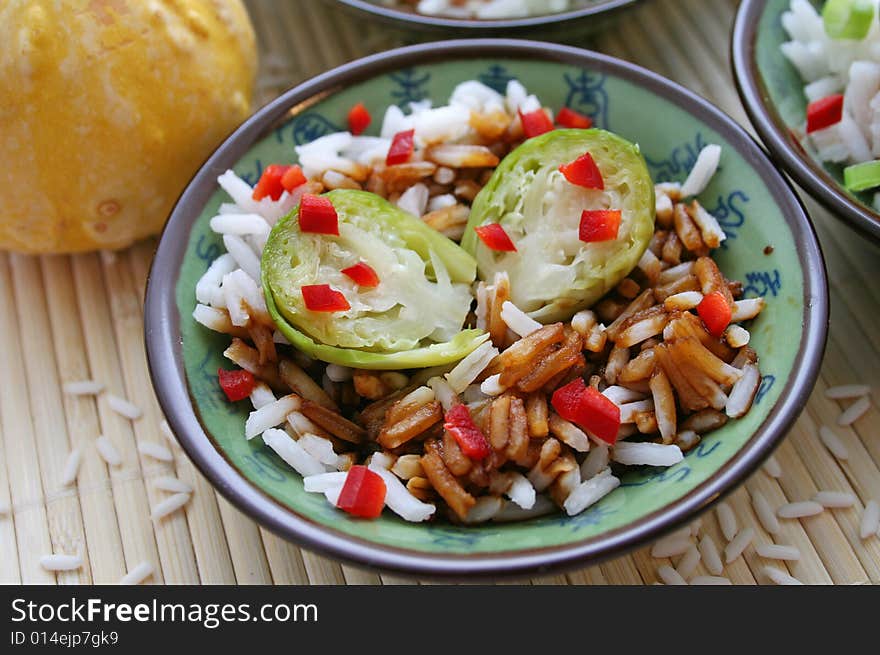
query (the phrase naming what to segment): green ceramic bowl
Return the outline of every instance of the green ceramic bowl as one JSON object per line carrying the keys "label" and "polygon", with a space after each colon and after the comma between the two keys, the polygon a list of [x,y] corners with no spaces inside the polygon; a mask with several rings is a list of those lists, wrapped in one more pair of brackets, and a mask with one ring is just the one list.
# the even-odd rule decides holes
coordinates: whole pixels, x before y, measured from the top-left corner
{"label": "green ceramic bowl", "polygon": [[[782,26],[781,15],[790,7],[790,0],[743,0],[737,14],[732,40],[732,61],[737,87],[751,121],[765,145],[794,180],[837,217],[875,241],[880,241],[880,214],[871,205],[871,192],[853,194],[843,187],[843,166],[835,164],[824,164],[805,149],[790,128],[804,125],[807,101],[803,93],[803,84],[797,71],[782,54],[779,48],[788,38]],[[820,0],[811,0],[817,8],[825,3]]]}
{"label": "green ceramic bowl", "polygon": [[[826,337],[828,309],[823,261],[812,228],[792,189],[752,139],[728,117],[692,93],[634,65],[583,50],[534,42],[503,40],[467,40],[403,48],[353,62],[304,83],[263,108],[228,139],[199,171],[180,199],[165,229],[151,272],[146,305],[146,335],[151,372],[160,403],[185,450],[216,487],[245,512],[285,537],[347,561],[421,575],[456,576],[523,574],[586,563],[620,553],[690,519],[746,477],[777,444],[804,405],[815,380]],[[722,167],[702,197],[729,235],[718,261],[728,275],[744,281],[746,296],[766,296],[769,305],[750,331],[765,376],[751,413],[709,436],[679,464],[669,469],[644,468],[627,473],[620,488],[577,517],[556,514],[524,522],[463,527],[440,521],[428,524],[409,524],[386,512],[378,521],[357,520],[329,506],[322,495],[304,493],[302,480],[256,439],[248,443],[242,436],[247,407],[227,403],[215,380],[227,340],[192,321],[195,282],[221,250],[221,241],[209,230],[208,221],[225,197],[216,184],[217,175],[230,167],[253,183],[265,163],[291,160],[294,146],[341,128],[350,105],[363,100],[373,116],[381,116],[387,105],[430,97],[444,103],[457,82],[475,78],[500,89],[511,76],[519,79],[546,104],[557,108],[567,105],[592,116],[598,126],[612,130],[640,144],[656,180],[682,180],[704,143],[723,145]]]}

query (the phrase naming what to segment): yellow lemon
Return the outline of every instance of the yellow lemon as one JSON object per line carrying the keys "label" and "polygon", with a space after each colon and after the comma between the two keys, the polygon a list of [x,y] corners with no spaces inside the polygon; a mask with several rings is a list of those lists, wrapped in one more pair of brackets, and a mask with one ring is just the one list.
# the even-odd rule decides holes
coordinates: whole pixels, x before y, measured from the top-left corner
{"label": "yellow lemon", "polygon": [[240,0],[6,0],[0,3],[0,152],[0,248],[26,252],[69,252],[122,247],[160,230],[179,194],[202,162],[232,129],[248,116],[256,69],[255,38],[247,13]]}

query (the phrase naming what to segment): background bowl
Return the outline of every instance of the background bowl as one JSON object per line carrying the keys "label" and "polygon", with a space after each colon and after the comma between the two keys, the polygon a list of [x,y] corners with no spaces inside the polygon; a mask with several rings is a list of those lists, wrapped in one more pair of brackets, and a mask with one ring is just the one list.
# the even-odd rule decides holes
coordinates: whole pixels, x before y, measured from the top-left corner
{"label": "background bowl", "polygon": [[[836,216],[875,241],[880,241],[880,214],[870,205],[871,192],[853,194],[843,187],[842,166],[835,164],[824,164],[805,149],[790,128],[804,125],[807,102],[800,76],[778,47],[788,39],[781,23],[781,16],[789,7],[789,0],[743,0],[737,13],[732,39],[732,61],[737,87],[751,121],[765,145],[795,181]],[[819,8],[823,3],[817,0],[811,0]]]}
{"label": "background bowl", "polygon": [[[347,64],[295,87],[254,115],[215,152],[186,189],[166,226],[151,272],[146,302],[146,334],[149,362],[158,398],[183,447],[211,482],[242,510],[281,535],[331,555],[365,565],[424,575],[447,576],[521,574],[570,566],[618,554],[693,517],[748,475],[783,437],[805,403],[816,377],[826,337],[828,310],[823,261],[812,228],[794,192],[755,142],[727,116],[694,94],[639,67],[597,53],[534,42],[503,40],[466,40],[402,48]],[[769,305],[750,331],[765,377],[751,413],[707,437],[677,466],[661,470],[647,467],[627,473],[620,488],[577,517],[556,514],[519,523],[461,527],[442,522],[412,525],[386,513],[377,521],[359,521],[331,507],[321,495],[304,493],[301,479],[257,439],[249,442],[242,437],[247,408],[227,403],[215,380],[228,339],[193,322],[194,284],[221,250],[220,240],[207,226],[223,198],[215,177],[230,167],[253,183],[264,163],[292,160],[293,146],[341,128],[349,107],[362,100],[375,118],[389,105],[430,97],[444,102],[456,83],[473,77],[500,88],[514,75],[548,105],[557,108],[566,105],[592,116],[598,126],[610,129],[640,144],[656,181],[683,179],[703,144],[717,143],[723,146],[722,166],[702,198],[728,232],[727,247],[717,254],[722,270],[744,282],[747,296],[764,295]]]}
{"label": "background bowl", "polygon": [[598,31],[622,10],[634,4],[640,0],[573,0],[574,7],[566,11],[519,18],[491,20],[461,19],[421,14],[411,10],[396,8],[381,4],[378,0],[329,0],[348,10],[380,21],[384,24],[400,30],[411,38],[414,30],[429,35],[462,36],[464,31],[469,36],[494,36],[540,38],[555,40],[567,40]]}

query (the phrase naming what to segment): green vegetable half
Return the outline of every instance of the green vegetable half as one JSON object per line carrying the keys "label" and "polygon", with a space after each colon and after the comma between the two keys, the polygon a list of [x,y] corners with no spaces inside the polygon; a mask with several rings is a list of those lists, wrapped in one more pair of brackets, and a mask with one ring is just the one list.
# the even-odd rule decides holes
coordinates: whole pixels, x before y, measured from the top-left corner
{"label": "green vegetable half", "polygon": [[864,162],[846,167],[844,170],[844,183],[846,188],[851,191],[856,192],[864,191],[872,188],[880,186],[880,160]]}
{"label": "green vegetable half", "polygon": [[[491,280],[496,272],[506,271],[510,277],[511,301],[534,319],[546,323],[569,319],[575,312],[588,307],[613,288],[635,267],[648,245],[653,233],[655,212],[653,184],[643,157],[637,146],[607,131],[566,129],[553,131],[528,140],[505,157],[474,201],[461,247],[475,255],[481,279]],[[579,240],[578,230],[581,214],[584,209],[620,209],[622,214],[618,238],[612,241],[585,243]],[[590,152],[603,177],[605,190],[586,189],[569,183],[558,168],[585,153]],[[516,245],[517,252],[497,252],[489,249],[477,238],[474,228],[494,222],[500,223]]]}
{"label": "green vegetable half", "polygon": [[822,11],[823,24],[827,35],[834,39],[862,40],[866,37],[870,30],[874,18],[875,4],[874,0],[827,0]]}
{"label": "green vegetable half", "polygon": [[[269,311],[280,332],[299,350],[322,361],[359,368],[398,369],[434,366],[460,360],[487,337],[479,330],[461,330],[473,300],[469,288],[475,277],[475,260],[452,241],[375,194],[354,190],[335,190],[325,195],[331,200],[339,218],[339,236],[305,233],[300,232],[297,207],[274,226],[263,251],[261,266],[264,293]],[[314,312],[305,308],[300,287],[313,284],[327,284],[344,294],[352,309],[344,312]],[[360,288],[340,270],[364,261],[377,272],[380,282],[376,288]]]}

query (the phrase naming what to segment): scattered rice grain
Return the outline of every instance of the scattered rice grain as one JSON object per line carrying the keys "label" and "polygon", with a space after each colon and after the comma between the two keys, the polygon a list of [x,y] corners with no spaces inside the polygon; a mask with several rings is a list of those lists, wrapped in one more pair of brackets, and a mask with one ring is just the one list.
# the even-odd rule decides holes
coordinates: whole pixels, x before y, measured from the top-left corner
{"label": "scattered rice grain", "polygon": [[782,469],[774,455],[770,455],[764,463],[763,468],[764,472],[772,478],[777,479],[782,476]]}
{"label": "scattered rice grain", "polygon": [[723,570],[723,565],[718,550],[712,537],[708,535],[704,535],[698,545],[703,561],[708,571],[714,575],[720,575]]}
{"label": "scattered rice grain", "polygon": [[82,450],[78,447],[71,450],[65,462],[61,477],[61,485],[66,487],[73,484],[76,480],[81,461]]}
{"label": "scattered rice grain", "polygon": [[161,431],[163,435],[168,441],[171,445],[177,445],[177,440],[175,435],[171,429],[170,426],[166,420],[162,420],[159,425]]}
{"label": "scattered rice grain", "polygon": [[137,406],[126,399],[109,393],[107,397],[108,406],[115,412],[131,420],[136,420],[142,417],[143,411]]}
{"label": "scattered rice grain", "polygon": [[877,533],[880,528],[880,505],[877,501],[872,499],[865,506],[860,524],[860,538],[864,540]]}
{"label": "scattered rice grain", "polygon": [[70,395],[95,395],[99,394],[104,390],[105,386],[104,384],[93,380],[81,380],[64,383],[62,388],[64,393]]}
{"label": "scattered rice grain", "polygon": [[852,424],[862,417],[870,408],[870,399],[866,396],[862,396],[845,409],[838,417],[837,422],[838,426],[848,426]]}
{"label": "scattered rice grain", "polygon": [[730,542],[724,550],[725,562],[729,564],[739,558],[755,537],[755,532],[753,528],[744,526]]}
{"label": "scattered rice grain", "polygon": [[796,547],[787,545],[777,544],[760,544],[756,546],[756,553],[764,558],[769,559],[796,561],[800,559],[800,552]]}
{"label": "scattered rice grain", "polygon": [[657,574],[666,585],[688,585],[687,581],[673,568],[669,565],[661,565],[657,570]]}
{"label": "scattered rice grain", "polygon": [[825,391],[825,397],[832,399],[851,399],[858,398],[869,395],[871,391],[871,387],[867,385],[857,384],[847,384],[830,387]]}
{"label": "scattered rice grain", "polygon": [[720,502],[716,509],[716,513],[722,533],[728,542],[732,540],[736,536],[738,529],[736,518],[734,513],[727,502]]}
{"label": "scattered rice grain", "polygon": [[801,585],[804,584],[796,578],[776,567],[766,566],[762,570],[765,575],[773,582],[778,585]]}
{"label": "scattered rice grain", "polygon": [[779,518],[787,518],[785,519],[799,518],[813,516],[822,513],[824,510],[823,506],[817,502],[811,501],[799,501],[782,505],[776,509],[776,513]]}
{"label": "scattered rice grain", "polygon": [[174,458],[172,452],[164,446],[155,442],[140,442],[138,445],[138,450],[143,455],[164,462],[172,462]]}
{"label": "scattered rice grain", "polygon": [[684,578],[687,579],[692,575],[700,561],[701,557],[699,550],[695,545],[691,544],[688,549],[681,558],[676,567],[676,571]]}
{"label": "scattered rice grain", "polygon": [[143,561],[130,570],[119,582],[120,585],[135,585],[139,584],[154,574],[154,567],[149,561]]}
{"label": "scattered rice grain", "polygon": [[53,572],[60,571],[67,571],[79,569],[83,566],[83,561],[82,557],[78,555],[58,554],[43,555],[40,559],[40,565],[44,570]]}
{"label": "scattered rice grain", "polygon": [[102,459],[110,466],[115,467],[120,466],[122,462],[122,458],[119,452],[110,440],[106,436],[102,435],[95,440],[95,445]]}
{"label": "scattered rice grain", "polygon": [[157,503],[152,510],[151,515],[152,520],[157,521],[181,509],[189,500],[191,496],[187,493],[176,493]]}
{"label": "scattered rice grain", "polygon": [[772,507],[762,493],[755,491],[752,495],[752,504],[758,518],[766,532],[770,534],[778,534],[780,531],[780,525]]}
{"label": "scattered rice grain", "polygon": [[163,476],[158,478],[154,479],[153,483],[156,488],[165,491],[176,493],[184,493],[191,494],[193,490],[190,485],[172,476]]}
{"label": "scattered rice grain", "polygon": [[688,535],[682,536],[677,534],[673,534],[659,540],[653,544],[650,553],[653,558],[665,558],[672,557],[684,554],[693,545]]}
{"label": "scattered rice grain", "polygon": [[856,500],[855,496],[851,493],[834,491],[820,491],[811,499],[826,508],[847,508],[851,507],[855,504]]}

